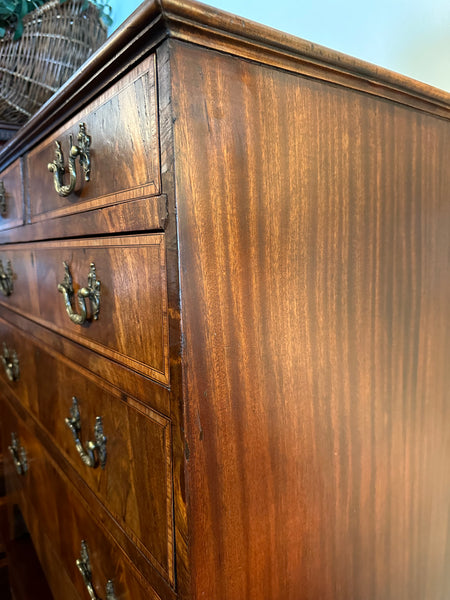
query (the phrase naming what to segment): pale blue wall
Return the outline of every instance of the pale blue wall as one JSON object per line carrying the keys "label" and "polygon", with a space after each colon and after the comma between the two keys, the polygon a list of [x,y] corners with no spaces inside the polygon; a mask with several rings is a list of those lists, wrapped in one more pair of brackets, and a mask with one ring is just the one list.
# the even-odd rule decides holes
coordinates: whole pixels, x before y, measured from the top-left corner
{"label": "pale blue wall", "polygon": [[112,9],[111,17],[113,18],[113,25],[110,27],[109,32],[112,33],[133,11],[141,4],[142,0],[128,0],[125,2],[122,0],[109,0],[109,4]]}
{"label": "pale blue wall", "polygon": [[[209,0],[209,4],[308,40],[404,74],[419,80],[450,91],[450,0],[338,0],[305,1],[300,0]],[[111,32],[140,4],[140,0],[109,0],[113,10],[114,24]]]}

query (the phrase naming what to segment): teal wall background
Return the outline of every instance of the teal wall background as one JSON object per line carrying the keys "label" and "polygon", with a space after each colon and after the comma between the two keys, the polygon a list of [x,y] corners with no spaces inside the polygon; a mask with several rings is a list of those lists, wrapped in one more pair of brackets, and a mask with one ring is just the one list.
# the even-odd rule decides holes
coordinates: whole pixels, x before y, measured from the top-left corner
{"label": "teal wall background", "polygon": [[[450,0],[338,0],[304,1],[298,0],[208,0],[208,4],[284,31],[313,42],[373,63],[443,89],[450,91]],[[133,11],[140,4],[140,0],[110,0],[114,22],[109,32],[114,31]]]}

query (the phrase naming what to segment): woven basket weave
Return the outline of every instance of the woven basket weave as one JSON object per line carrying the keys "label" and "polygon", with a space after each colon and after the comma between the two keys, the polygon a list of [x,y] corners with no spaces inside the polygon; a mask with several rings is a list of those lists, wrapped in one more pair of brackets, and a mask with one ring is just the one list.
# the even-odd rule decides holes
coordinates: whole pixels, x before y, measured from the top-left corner
{"label": "woven basket weave", "polygon": [[106,28],[100,20],[98,11],[90,2],[86,9],[82,10],[84,0],[68,0],[61,5],[59,0],[52,0],[25,16],[22,37],[16,41],[6,37],[0,41],[0,121],[19,124],[26,122],[40,107],[84,62],[107,38]]}

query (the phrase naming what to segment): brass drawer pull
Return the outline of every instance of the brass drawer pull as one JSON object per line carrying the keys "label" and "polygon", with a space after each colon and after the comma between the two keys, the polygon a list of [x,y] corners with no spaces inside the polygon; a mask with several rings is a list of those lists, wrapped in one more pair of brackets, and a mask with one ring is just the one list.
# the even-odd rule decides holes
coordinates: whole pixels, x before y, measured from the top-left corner
{"label": "brass drawer pull", "polygon": [[0,180],[0,214],[3,218],[6,217],[7,213],[7,207],[6,192],[3,180]]}
{"label": "brass drawer pull", "polygon": [[81,435],[81,420],[77,398],[73,396],[70,412],[70,417],[65,418],[65,421],[72,433],[75,442],[76,448],[84,464],[92,468],[96,468],[100,463],[101,469],[105,468],[106,462],[106,443],[107,439],[104,435],[103,430],[102,418],[97,415],[94,430],[94,441],[88,441],[85,450],[80,439]]}
{"label": "brass drawer pull", "polygon": [[10,452],[14,462],[16,470],[19,475],[24,475],[28,470],[28,464],[26,452],[25,450],[19,443],[18,437],[16,433],[12,432],[11,435],[11,444],[8,448]]}
{"label": "brass drawer pull", "polygon": [[72,322],[82,325],[86,322],[88,318],[86,304],[86,298],[90,300],[92,307],[92,320],[97,320],[100,308],[100,282],[96,276],[96,271],[94,263],[90,263],[90,268],[88,276],[88,285],[78,290],[77,295],[78,305],[80,310],[80,314],[76,313],[72,307],[72,299],[74,295],[72,280],[68,264],[64,261],[65,274],[64,279],[57,287],[58,291],[63,294],[67,313]]}
{"label": "brass drawer pull", "polygon": [[[81,553],[80,558],[76,560],[76,564],[82,576],[91,600],[100,600],[95,591],[92,581],[92,575],[90,561],[87,544],[85,540],[81,540]],[[114,590],[112,581],[108,580],[106,584],[106,596],[105,600],[117,600]]]}
{"label": "brass drawer pull", "polygon": [[19,367],[19,362],[17,354],[15,350],[10,351],[7,347],[5,343],[3,343],[3,352],[1,356],[1,359],[7,376],[10,381],[18,381],[20,372]]}
{"label": "brass drawer pull", "polygon": [[64,157],[60,142],[56,140],[55,160],[48,164],[48,170],[53,173],[55,190],[59,195],[64,197],[70,195],[75,189],[77,177],[76,168],[76,158],[79,157],[80,162],[84,175],[85,182],[88,182],[90,178],[90,148],[91,138],[86,133],[86,127],[84,123],[80,123],[77,138],[78,145],[73,145],[73,137],[71,133],[69,136],[69,143],[70,147],[69,156],[69,163],[68,167],[69,171],[70,179],[69,185],[63,185],[63,179],[66,169],[64,163]]}
{"label": "brass drawer pull", "polygon": [[12,294],[13,290],[13,277],[14,275],[12,269],[11,260],[8,261],[5,269],[1,260],[0,261],[0,289],[3,295],[8,296]]}

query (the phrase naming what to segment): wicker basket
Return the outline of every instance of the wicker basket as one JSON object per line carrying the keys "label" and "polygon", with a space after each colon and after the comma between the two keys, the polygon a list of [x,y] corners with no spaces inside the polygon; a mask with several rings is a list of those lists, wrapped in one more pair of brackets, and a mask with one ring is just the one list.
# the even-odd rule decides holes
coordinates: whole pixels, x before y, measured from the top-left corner
{"label": "wicker basket", "polygon": [[107,35],[106,28],[100,20],[98,10],[91,4],[83,11],[84,0],[68,0],[61,5],[59,0],[51,0],[27,15],[24,19],[24,28],[22,37],[17,41],[6,37],[0,41],[0,122],[24,124],[40,107],[78,68],[106,39]]}

